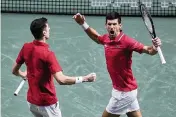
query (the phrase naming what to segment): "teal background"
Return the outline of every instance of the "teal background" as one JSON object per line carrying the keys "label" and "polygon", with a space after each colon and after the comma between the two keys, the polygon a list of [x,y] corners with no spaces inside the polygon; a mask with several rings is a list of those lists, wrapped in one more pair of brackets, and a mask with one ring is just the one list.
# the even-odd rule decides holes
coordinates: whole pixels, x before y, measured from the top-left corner
{"label": "teal background", "polygon": [[[91,72],[97,72],[97,80],[93,83],[85,83],[69,86],[61,86],[55,82],[58,96],[63,117],[100,117],[106,106],[111,96],[111,90],[112,88],[110,79],[106,67],[103,46],[94,43],[84,32],[80,26],[73,21],[72,16],[56,15],[13,14],[3,13],[1,15],[1,65],[1,105],[2,117],[32,117],[26,102],[26,94],[28,86],[26,83],[20,92],[18,96],[14,97],[13,93],[21,81],[21,79],[11,74],[12,66],[23,44],[33,40],[33,38],[30,32],[29,28],[31,21],[37,18],[44,17],[48,18],[51,29],[50,39],[48,41],[51,49],[55,52],[59,62],[64,71],[64,74],[72,76],[85,75]],[[138,97],[140,106],[144,117],[175,117],[176,109],[176,86],[175,88],[176,80],[176,56],[175,52],[176,44],[176,32],[175,34],[176,26],[176,18],[153,18],[156,29],[157,36],[161,37],[162,43],[162,51],[168,64],[162,65],[159,56],[151,56],[144,54],[133,53],[133,72],[138,82],[139,87],[138,90]],[[150,35],[148,34],[141,17],[123,17],[122,20],[124,32],[128,35],[147,45],[151,45]],[[107,33],[104,27],[105,17],[86,16],[86,20],[90,26],[96,29],[100,34]],[[21,69],[25,69],[24,65]]]}

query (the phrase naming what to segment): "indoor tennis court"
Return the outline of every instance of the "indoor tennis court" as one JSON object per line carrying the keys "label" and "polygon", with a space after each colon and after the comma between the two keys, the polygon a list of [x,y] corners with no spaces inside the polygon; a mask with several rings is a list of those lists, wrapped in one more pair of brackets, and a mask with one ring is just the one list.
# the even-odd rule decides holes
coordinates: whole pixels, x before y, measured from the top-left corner
{"label": "indoor tennis court", "polygon": [[[152,45],[151,38],[142,20],[138,6],[138,0],[58,0],[39,0],[35,1],[31,0],[1,0],[1,80],[1,117],[30,117],[34,116],[30,112],[26,100],[26,95],[28,87],[27,82],[16,97],[13,94],[21,81],[20,77],[15,77],[11,72],[13,63],[16,58],[18,53],[25,42],[28,42],[33,40],[30,30],[30,22],[36,18],[47,17],[51,29],[50,32],[50,38],[48,41],[50,47],[55,53],[59,62],[63,69],[64,74],[72,76],[79,75],[85,75],[91,72],[97,72],[97,78],[96,82],[90,83],[86,83],[70,86],[62,86],[55,82],[55,84],[62,114],[63,117],[101,117],[102,114],[111,96],[111,91],[112,87],[110,78],[106,68],[103,46],[97,44],[91,40],[77,23],[72,18],[73,15],[78,12],[85,15],[87,23],[101,34],[106,33],[105,24],[105,14],[111,11],[118,11],[122,16],[122,20],[123,30],[126,34],[147,45]],[[175,117],[176,109],[176,77],[176,56],[175,52],[176,44],[176,0],[142,0],[149,10],[153,18],[157,35],[162,41],[162,51],[167,63],[162,66],[159,55],[151,56],[144,54],[141,55],[137,53],[133,53],[133,73],[137,80],[139,87],[138,99],[142,113],[144,117]],[[22,69],[26,69],[24,65]]]}

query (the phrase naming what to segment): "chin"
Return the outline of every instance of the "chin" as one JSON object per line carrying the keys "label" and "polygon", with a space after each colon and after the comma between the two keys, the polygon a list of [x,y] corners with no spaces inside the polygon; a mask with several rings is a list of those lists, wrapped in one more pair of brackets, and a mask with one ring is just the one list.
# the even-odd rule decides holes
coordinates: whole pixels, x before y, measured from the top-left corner
{"label": "chin", "polygon": [[109,39],[115,39],[115,36],[113,35],[108,36],[111,38]]}
{"label": "chin", "polygon": [[110,37],[116,37],[116,35],[113,35],[109,34]]}

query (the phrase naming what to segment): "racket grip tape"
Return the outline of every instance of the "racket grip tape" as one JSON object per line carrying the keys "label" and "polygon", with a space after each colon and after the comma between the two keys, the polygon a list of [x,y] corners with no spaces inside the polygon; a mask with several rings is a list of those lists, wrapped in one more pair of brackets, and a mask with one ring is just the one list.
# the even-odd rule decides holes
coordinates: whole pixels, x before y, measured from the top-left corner
{"label": "racket grip tape", "polygon": [[15,90],[14,94],[16,97],[23,86],[26,80],[22,80],[16,90]]}
{"label": "racket grip tape", "polygon": [[161,60],[162,64],[165,64],[166,62],[161,49],[160,47],[157,47],[157,50]]}

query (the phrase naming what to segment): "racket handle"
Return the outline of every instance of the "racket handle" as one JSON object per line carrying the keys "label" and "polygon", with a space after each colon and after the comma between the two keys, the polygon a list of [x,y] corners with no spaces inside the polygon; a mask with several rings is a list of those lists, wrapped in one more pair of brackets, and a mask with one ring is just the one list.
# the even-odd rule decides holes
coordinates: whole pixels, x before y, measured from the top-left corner
{"label": "racket handle", "polygon": [[22,80],[18,87],[17,88],[14,93],[14,94],[16,97],[23,86],[26,80]]}
{"label": "racket handle", "polygon": [[157,47],[157,50],[161,60],[162,64],[165,64],[166,62],[161,49],[160,47]]}

